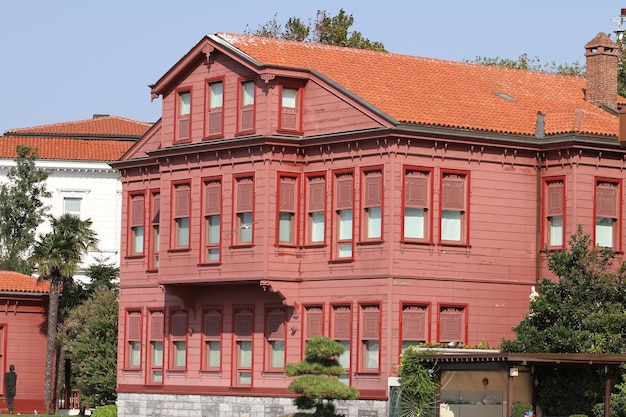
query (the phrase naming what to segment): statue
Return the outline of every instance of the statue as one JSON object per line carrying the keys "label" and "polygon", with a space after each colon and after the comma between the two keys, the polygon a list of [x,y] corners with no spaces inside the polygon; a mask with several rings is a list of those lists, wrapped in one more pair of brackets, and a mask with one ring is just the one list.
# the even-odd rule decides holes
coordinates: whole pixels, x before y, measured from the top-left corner
{"label": "statue", "polygon": [[7,397],[7,403],[9,414],[13,414],[14,406],[14,398],[16,394],[16,387],[17,375],[15,372],[15,368],[12,363],[9,368],[9,372],[5,373],[4,380],[6,399]]}

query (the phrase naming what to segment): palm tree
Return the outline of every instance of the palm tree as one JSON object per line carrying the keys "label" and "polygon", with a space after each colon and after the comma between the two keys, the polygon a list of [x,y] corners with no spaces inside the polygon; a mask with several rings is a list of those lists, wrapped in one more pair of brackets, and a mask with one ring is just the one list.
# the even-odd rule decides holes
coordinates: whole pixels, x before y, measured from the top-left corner
{"label": "palm tree", "polygon": [[69,285],[73,284],[73,276],[78,270],[82,257],[91,248],[95,248],[97,243],[96,233],[91,229],[92,221],[89,219],[83,220],[71,214],[64,214],[57,218],[52,217],[52,231],[40,237],[35,245],[31,259],[37,267],[39,281],[50,281],[49,301],[47,343],[45,373],[45,403],[49,413],[53,413],[56,407],[52,407],[53,365],[54,356],[56,349],[57,327],[59,316],[59,291],[64,284]]}

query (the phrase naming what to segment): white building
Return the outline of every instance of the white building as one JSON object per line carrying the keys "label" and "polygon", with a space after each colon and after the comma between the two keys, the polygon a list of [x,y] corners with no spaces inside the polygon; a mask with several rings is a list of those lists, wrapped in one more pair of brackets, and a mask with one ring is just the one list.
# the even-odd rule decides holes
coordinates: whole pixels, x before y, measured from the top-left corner
{"label": "white building", "polygon": [[[6,181],[9,168],[15,165],[16,147],[21,144],[38,150],[37,166],[48,171],[47,189],[51,194],[51,198],[46,203],[50,208],[49,213],[55,217],[65,212],[72,212],[84,219],[90,218],[99,241],[98,250],[89,253],[83,265],[83,269],[99,258],[107,259],[119,266],[120,261],[121,203],[121,185],[118,171],[112,169],[109,163],[120,158],[127,149],[153,125],[151,124],[108,115],[94,115],[92,119],[32,127],[6,130],[0,138],[0,182]],[[37,233],[47,233],[51,228],[47,222],[38,226]],[[82,270],[76,278],[84,279]]]}

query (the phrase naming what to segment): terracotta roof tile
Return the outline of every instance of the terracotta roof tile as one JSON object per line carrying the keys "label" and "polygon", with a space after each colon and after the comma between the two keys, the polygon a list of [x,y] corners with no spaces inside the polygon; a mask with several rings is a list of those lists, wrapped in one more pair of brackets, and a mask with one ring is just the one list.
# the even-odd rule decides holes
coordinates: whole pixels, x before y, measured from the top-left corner
{"label": "terracotta roof tile", "polygon": [[85,136],[138,137],[142,135],[148,130],[152,123],[141,122],[116,116],[101,116],[90,119],[30,127],[10,129],[5,131],[5,135],[18,135],[33,134],[56,135],[74,136],[79,135]]}
{"label": "terracotta roof tile", "polygon": [[0,293],[5,292],[39,293],[45,294],[49,292],[49,283],[45,281],[40,283],[37,282],[37,278],[11,271],[0,271]]}
{"label": "terracotta roof tile", "polygon": [[[262,65],[286,67],[316,71],[400,122],[529,135],[534,135],[538,112],[546,114],[546,134],[572,132],[605,135],[618,135],[618,117],[606,117],[607,112],[584,101],[585,78],[473,64],[317,44],[223,33],[216,35]],[[496,93],[506,94],[511,100],[504,98]],[[582,115],[582,122],[577,122]]]}

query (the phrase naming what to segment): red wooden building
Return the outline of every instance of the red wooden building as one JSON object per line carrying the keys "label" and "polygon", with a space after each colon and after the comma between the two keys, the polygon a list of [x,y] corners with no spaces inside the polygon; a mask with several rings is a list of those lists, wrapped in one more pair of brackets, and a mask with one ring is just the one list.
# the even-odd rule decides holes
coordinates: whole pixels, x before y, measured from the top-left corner
{"label": "red wooden building", "polygon": [[302,360],[306,339],[323,334],[341,342],[348,349],[340,359],[347,372],[342,380],[360,390],[360,400],[338,405],[348,415],[386,416],[388,393],[404,346],[424,341],[497,347],[526,313],[533,284],[548,273],[544,250],[563,248],[579,223],[601,245],[623,252],[623,182],[626,154],[620,143],[617,85],[617,45],[602,32],[586,45],[587,78],[541,73],[313,44],[220,33],[203,38],[151,87],[153,98],[162,97],[162,118],[117,163],[124,184],[118,377],[120,416],[149,415],[152,409],[201,411],[203,416],[271,416],[293,411],[284,364]]}
{"label": "red wooden building", "polygon": [[10,365],[14,365],[17,374],[16,395],[14,401],[14,413],[29,414],[45,412],[44,401],[44,383],[46,348],[47,332],[47,313],[49,286],[47,282],[37,283],[37,278],[10,271],[0,271],[0,413],[8,414],[5,388],[3,379]]}

